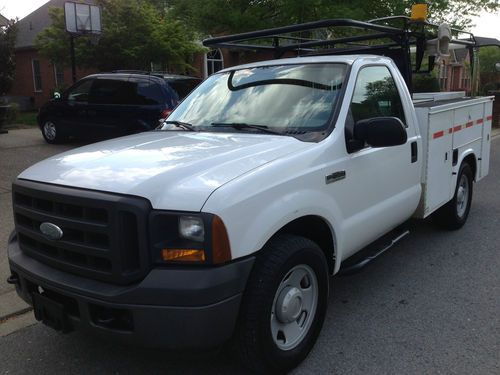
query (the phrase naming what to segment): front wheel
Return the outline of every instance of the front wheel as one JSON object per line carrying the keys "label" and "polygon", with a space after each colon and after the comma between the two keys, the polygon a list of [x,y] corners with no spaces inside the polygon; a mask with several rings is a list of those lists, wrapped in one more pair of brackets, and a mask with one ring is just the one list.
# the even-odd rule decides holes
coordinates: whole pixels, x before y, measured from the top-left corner
{"label": "front wheel", "polygon": [[244,365],[259,373],[283,373],[297,366],[307,355],[314,345],[324,321],[327,304],[328,290],[328,271],[326,259],[321,249],[313,242],[305,238],[291,235],[281,235],[271,240],[259,255],[249,280],[242,304],[236,336],[239,352]]}
{"label": "front wheel", "polygon": [[438,210],[434,215],[435,221],[441,226],[451,230],[459,229],[464,225],[468,217],[471,205],[473,190],[473,175],[471,167],[468,163],[462,163],[458,173],[457,183],[453,199]]}
{"label": "front wheel", "polygon": [[59,128],[54,121],[50,120],[46,120],[43,122],[42,129],[41,127],[42,134],[46,142],[50,144],[54,144],[62,142],[65,138],[60,134],[60,132]]}

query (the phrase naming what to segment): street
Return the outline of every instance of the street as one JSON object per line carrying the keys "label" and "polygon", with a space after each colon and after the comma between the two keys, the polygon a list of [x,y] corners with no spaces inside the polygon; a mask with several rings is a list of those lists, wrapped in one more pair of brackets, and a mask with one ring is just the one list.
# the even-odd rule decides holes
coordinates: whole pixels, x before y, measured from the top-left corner
{"label": "street", "polygon": [[[468,223],[460,230],[451,232],[436,228],[431,221],[413,221],[410,225],[410,235],[361,272],[350,276],[332,278],[330,301],[325,323],[317,343],[308,357],[293,373],[300,374],[500,374],[500,235],[500,135],[493,139],[489,176],[474,186],[474,195]],[[104,341],[77,332],[67,335],[60,334],[39,323],[33,323],[29,312],[0,322],[0,328],[10,320],[25,319],[30,322],[26,326],[0,338],[0,374],[99,374],[103,373],[128,374],[182,373],[225,374],[245,373],[227,348],[217,351],[193,351],[178,353],[131,347]],[[57,146],[45,144],[38,129],[12,130],[0,138],[0,305],[7,303],[7,295],[12,296],[12,287],[3,281],[9,276],[6,254],[7,238],[13,227],[11,208],[10,184],[17,174],[36,161],[76,146],[72,144]]]}

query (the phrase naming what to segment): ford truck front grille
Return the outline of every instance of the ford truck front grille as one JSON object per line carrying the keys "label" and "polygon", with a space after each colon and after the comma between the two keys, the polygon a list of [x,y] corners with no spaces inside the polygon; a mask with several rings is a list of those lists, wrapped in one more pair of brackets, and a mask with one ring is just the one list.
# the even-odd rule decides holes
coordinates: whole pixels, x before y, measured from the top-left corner
{"label": "ford truck front grille", "polygon": [[[150,209],[149,203],[146,199],[45,184],[22,180],[17,180],[13,185],[13,210],[20,248],[25,253],[41,262],[61,270],[98,280],[119,284],[129,284],[144,277],[149,268],[147,236],[147,219]],[[40,227],[41,223],[49,223],[61,228],[63,235],[58,239],[50,238],[41,232]]]}

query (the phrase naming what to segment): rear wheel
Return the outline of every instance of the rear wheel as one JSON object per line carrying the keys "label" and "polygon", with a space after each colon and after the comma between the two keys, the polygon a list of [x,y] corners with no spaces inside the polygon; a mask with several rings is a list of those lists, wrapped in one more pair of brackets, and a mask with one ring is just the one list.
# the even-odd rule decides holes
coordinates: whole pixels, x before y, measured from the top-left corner
{"label": "rear wheel", "polygon": [[242,304],[236,337],[241,359],[247,367],[260,373],[283,373],[297,366],[307,355],[315,343],[323,323],[327,306],[328,286],[328,271],[326,259],[321,249],[313,242],[305,238],[289,235],[283,235],[275,238],[268,243],[259,255],[249,280]]}
{"label": "rear wheel", "polygon": [[43,123],[41,130],[44,138],[47,143],[54,144],[59,143],[65,140],[65,136],[64,138],[60,133],[59,127],[58,127],[54,121],[50,120],[45,120]]}
{"label": "rear wheel", "polygon": [[473,190],[473,175],[471,167],[468,163],[462,163],[458,173],[457,183],[454,196],[452,200],[442,207],[434,214],[434,218],[437,223],[445,228],[453,230],[461,228],[467,220],[471,205]]}

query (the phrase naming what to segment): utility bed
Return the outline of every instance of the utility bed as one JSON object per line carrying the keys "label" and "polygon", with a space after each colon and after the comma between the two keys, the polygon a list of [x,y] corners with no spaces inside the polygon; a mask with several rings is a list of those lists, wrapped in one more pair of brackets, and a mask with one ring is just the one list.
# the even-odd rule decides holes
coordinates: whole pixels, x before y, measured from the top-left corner
{"label": "utility bed", "polygon": [[[475,180],[478,181],[488,174],[493,97],[453,97],[453,93],[436,93],[435,95],[429,94],[414,94],[415,109],[421,133],[424,159],[422,166],[422,180],[423,192],[418,210],[416,212],[415,217],[424,218],[450,200],[454,193],[456,182],[458,155],[467,154],[479,155],[476,162]],[[443,94],[449,95],[443,98]]]}

